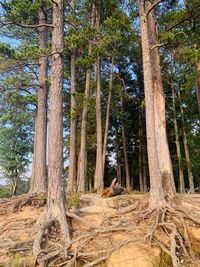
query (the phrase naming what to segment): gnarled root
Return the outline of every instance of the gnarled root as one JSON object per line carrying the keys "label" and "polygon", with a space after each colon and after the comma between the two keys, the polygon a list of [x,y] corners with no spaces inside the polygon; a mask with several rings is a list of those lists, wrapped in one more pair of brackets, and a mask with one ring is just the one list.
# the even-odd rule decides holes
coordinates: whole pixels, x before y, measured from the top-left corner
{"label": "gnarled root", "polygon": [[[198,216],[193,220],[194,215],[190,209],[187,209],[186,205],[174,203],[167,201],[159,208],[152,208],[152,206],[147,207],[148,203],[148,199],[142,200],[138,200],[133,204],[124,208],[117,209],[116,212],[119,216],[119,223],[112,223],[109,214],[105,219],[103,225],[98,227],[93,225],[85,232],[81,232],[75,233],[72,246],[68,249],[70,245],[67,229],[65,224],[61,218],[59,212],[55,213],[55,209],[47,211],[40,221],[38,234],[34,243],[34,253],[39,263],[43,263],[48,262],[48,266],[71,266],[74,262],[79,261],[88,267],[94,266],[106,261],[110,257],[113,252],[130,243],[138,245],[149,244],[157,246],[163,251],[164,255],[169,254],[173,266],[177,267],[181,265],[186,266],[200,266],[200,263],[193,251],[188,230],[188,225],[192,220],[192,223],[198,223]],[[66,238],[60,247],[55,241],[53,246],[48,247],[48,254],[43,247],[43,239],[47,230],[55,226],[55,222],[59,222],[61,234]],[[110,247],[109,242],[110,237],[114,236],[114,232],[118,232],[124,233],[124,239],[115,241]],[[67,214],[85,224],[84,219],[68,212]],[[54,242],[49,241],[50,246]],[[118,217],[114,218],[114,222]]]}
{"label": "gnarled root", "polygon": [[[186,225],[185,216],[188,220],[192,220],[192,216],[188,213],[188,216],[186,216],[186,210],[184,209],[173,207],[168,203],[167,207],[163,207],[162,209],[153,211],[151,210],[146,218],[149,220],[154,217],[154,225],[149,233],[148,237],[151,241],[155,243],[161,248],[163,252],[169,254],[171,257],[173,266],[177,267],[184,263],[188,264],[191,266],[199,266],[200,264],[193,251],[189,237],[187,223]],[[192,221],[196,223],[196,219]]]}
{"label": "gnarled root", "polygon": [[[44,215],[40,218],[37,224],[38,224],[38,229],[36,237],[34,241],[33,248],[33,252],[37,262],[41,265],[39,266],[45,266],[45,263],[51,259],[58,256],[62,250],[62,255],[64,249],[64,254],[67,258],[68,254],[67,250],[71,245],[70,223],[69,225],[68,219],[64,213],[57,207],[52,207],[45,211]],[[46,238],[47,239],[47,234],[51,229],[54,225],[56,229],[59,224],[59,228],[62,238],[63,247],[62,245],[59,250],[58,248],[56,251],[54,247],[52,252],[51,249],[52,250],[49,246],[47,250],[47,240],[44,239]],[[46,249],[42,248],[44,247],[44,240]]]}

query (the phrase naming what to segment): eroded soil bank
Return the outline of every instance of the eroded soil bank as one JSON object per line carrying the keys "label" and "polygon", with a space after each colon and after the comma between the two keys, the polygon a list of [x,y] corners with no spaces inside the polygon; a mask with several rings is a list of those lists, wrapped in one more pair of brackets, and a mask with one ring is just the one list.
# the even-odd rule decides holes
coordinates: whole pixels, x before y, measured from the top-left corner
{"label": "eroded soil bank", "polygon": [[[136,194],[123,195],[105,199],[96,194],[84,194],[79,199],[75,198],[75,207],[72,207],[69,214],[72,218],[73,238],[73,244],[69,250],[68,254],[64,256],[62,240],[58,230],[54,227],[44,236],[44,254],[47,258],[50,253],[55,253],[53,257],[46,261],[47,266],[86,266],[131,267],[140,267],[173,266],[171,258],[162,246],[168,247],[170,240],[167,229],[164,231],[159,227],[151,237],[149,233],[154,226],[154,217],[146,218],[142,215],[148,204],[148,196]],[[23,267],[34,266],[34,260],[32,252],[33,241],[37,230],[36,222],[44,208],[44,199],[31,201],[24,206],[22,198],[15,198],[1,201],[0,206],[0,266],[7,267]],[[200,266],[199,258],[200,254],[200,226],[189,220],[185,220],[192,248],[195,254],[195,261],[189,264],[187,260],[183,255],[181,249],[176,251],[180,266]],[[182,195],[180,199],[188,199],[188,205],[193,202],[200,205],[200,195]],[[180,226],[179,233],[184,235],[181,221]],[[98,259],[102,259],[99,264]]]}

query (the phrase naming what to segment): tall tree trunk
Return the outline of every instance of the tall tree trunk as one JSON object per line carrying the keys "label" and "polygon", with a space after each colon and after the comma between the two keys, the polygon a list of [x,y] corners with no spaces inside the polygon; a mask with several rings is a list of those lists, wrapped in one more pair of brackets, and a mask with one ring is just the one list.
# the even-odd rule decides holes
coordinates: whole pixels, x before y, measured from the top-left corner
{"label": "tall tree trunk", "polygon": [[[163,93],[161,76],[159,51],[155,48],[152,50],[150,46],[153,45],[150,33],[155,42],[156,40],[156,22],[155,11],[151,10],[150,14],[146,14],[152,4],[148,1],[138,0],[141,28],[142,49],[143,57],[144,82],[145,94],[146,116],[147,140],[148,154],[151,190],[150,193],[150,208],[157,208],[166,204],[165,196],[166,192],[169,198],[173,198],[175,195],[174,185],[172,185],[172,180],[173,174],[166,133],[165,108],[165,102]],[[156,56],[151,54],[156,51]],[[156,68],[157,64],[159,68]],[[165,194],[163,186],[165,188]]]}
{"label": "tall tree trunk", "polygon": [[106,155],[106,154],[108,138],[109,123],[110,115],[110,109],[111,99],[113,83],[113,71],[114,61],[114,57],[113,55],[110,69],[110,73],[109,90],[107,102],[106,117],[105,131],[104,135],[103,152],[103,169],[102,174],[104,178],[105,163]]}
{"label": "tall tree trunk", "polygon": [[12,196],[15,196],[17,191],[17,189],[19,178],[18,173],[16,173],[16,177],[13,179],[12,184]]}
{"label": "tall tree trunk", "polygon": [[97,58],[96,67],[97,74],[96,95],[96,130],[97,140],[96,159],[95,175],[94,180],[94,187],[97,191],[98,192],[102,190],[103,190],[104,185],[103,178],[103,158],[102,149],[103,151],[102,142],[102,123],[101,104],[101,62],[100,57]]}
{"label": "tall tree trunk", "polygon": [[139,108],[139,125],[138,129],[139,128],[138,132],[139,142],[139,181],[140,191],[142,192],[144,191],[143,178],[143,162],[142,151],[143,153],[142,148],[142,129],[141,112],[141,108]]}
{"label": "tall tree trunk", "polygon": [[[48,92],[46,83],[47,77],[48,60],[46,51],[47,47],[47,27],[39,27],[39,46],[40,50],[39,67],[39,83],[38,92],[37,107],[37,111],[35,121],[34,149],[33,163],[32,170],[32,176],[30,185],[30,189],[29,193],[34,194],[45,193],[47,190],[47,176],[46,153],[46,143],[47,137],[46,139],[47,131],[47,102]],[[39,24],[43,24],[47,23],[45,11],[40,7],[38,12],[39,20]]]}
{"label": "tall tree trunk", "polygon": [[[69,165],[69,173],[67,187],[67,191],[71,192],[74,191],[76,184],[77,180],[76,173],[76,130],[77,124],[76,115],[76,111],[77,105],[75,96],[77,84],[76,81],[76,48],[73,48],[71,52],[71,109],[70,128],[70,146]],[[72,14],[74,11],[74,0],[72,0],[71,2],[71,6]]]}
{"label": "tall tree trunk", "polygon": [[117,128],[115,131],[115,138],[116,154],[116,165],[117,179],[120,184],[122,184],[121,170],[120,157],[120,151],[119,142]]}
{"label": "tall tree trunk", "polygon": [[50,98],[49,123],[48,164],[48,191],[46,211],[40,222],[41,228],[38,233],[34,242],[33,250],[37,257],[41,250],[41,245],[42,239],[45,229],[55,221],[59,223],[63,239],[67,242],[71,241],[70,229],[66,215],[66,200],[63,179],[63,60],[64,38],[64,29],[63,25],[64,19],[64,0],[54,0],[53,5],[53,27],[54,25],[52,36],[52,60],[51,75]]}
{"label": "tall tree trunk", "polygon": [[174,125],[175,137],[176,146],[178,162],[179,170],[179,192],[181,193],[185,193],[185,186],[184,177],[182,161],[181,151],[179,139],[178,127],[177,118],[176,109],[175,94],[173,86],[173,83],[172,86],[172,92],[173,110],[173,121]]}
{"label": "tall tree trunk", "polygon": [[164,179],[164,188],[165,192],[167,191],[168,198],[174,198],[176,192],[174,180],[172,164],[168,143],[167,136],[166,127],[165,104],[165,98],[164,94],[163,87],[161,72],[161,68],[159,48],[157,47],[153,48],[153,46],[157,45],[157,26],[156,11],[154,8],[149,14],[149,24],[148,31],[151,49],[151,61],[153,86],[154,98],[154,113],[156,134],[157,150],[158,151],[159,167],[162,175]]}
{"label": "tall tree trunk", "polygon": [[180,105],[181,119],[182,126],[183,140],[185,154],[187,167],[189,182],[190,193],[194,193],[194,181],[192,171],[190,157],[189,149],[187,139],[186,129],[185,128],[184,113],[182,105],[180,90],[178,87],[178,96]]}
{"label": "tall tree trunk", "polygon": [[148,167],[146,155],[146,144],[144,140],[145,139],[141,139],[143,140],[142,145],[142,154],[143,170],[143,182],[144,192],[145,192],[149,191],[147,189],[147,167]]}
{"label": "tall tree trunk", "polygon": [[[82,114],[81,125],[81,137],[80,148],[78,164],[78,191],[81,192],[85,192],[87,173],[87,129],[88,109],[88,102],[90,95],[91,72],[91,66],[88,66],[86,70],[86,78],[85,89],[84,102]],[[91,28],[92,26],[93,28],[95,21],[95,5],[93,5],[92,12]],[[92,44],[93,43],[89,42],[88,47],[88,56],[91,56],[92,52]]]}
{"label": "tall tree trunk", "polygon": [[[199,113],[200,115],[200,56],[199,58],[198,53],[197,51],[196,62],[196,78],[195,82],[196,88],[197,101]],[[196,50],[197,46],[196,44],[195,44],[193,46]]]}
{"label": "tall tree trunk", "polygon": [[120,97],[121,111],[122,121],[121,119],[122,131],[122,139],[123,145],[124,159],[125,163],[126,179],[126,187],[129,192],[131,190],[130,179],[129,165],[128,158],[127,146],[126,137],[126,133],[124,121],[124,105],[123,92],[121,92]]}
{"label": "tall tree trunk", "polygon": [[200,56],[198,59],[197,57],[196,66],[196,70],[197,74],[195,75],[197,75],[195,85],[196,83],[196,91],[197,99],[199,114],[200,112]]}
{"label": "tall tree trunk", "polygon": [[[102,122],[101,101],[101,61],[100,56],[98,56],[96,62],[96,134],[97,138],[96,159],[95,175],[94,180],[94,189],[96,189],[98,193],[99,192],[104,189],[103,172],[103,160],[102,133]],[[101,11],[100,0],[95,1],[96,13],[96,29],[98,33],[100,26],[100,13]]]}

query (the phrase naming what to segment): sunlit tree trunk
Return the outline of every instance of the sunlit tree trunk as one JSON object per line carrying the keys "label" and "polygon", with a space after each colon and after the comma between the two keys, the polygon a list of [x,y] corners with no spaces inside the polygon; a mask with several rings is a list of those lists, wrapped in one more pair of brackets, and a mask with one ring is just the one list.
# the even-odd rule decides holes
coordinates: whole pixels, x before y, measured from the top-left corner
{"label": "sunlit tree trunk", "polygon": [[149,191],[147,189],[147,169],[148,165],[146,155],[146,144],[144,140],[143,139],[142,146],[142,154],[143,170],[143,182],[144,192],[145,192]]}
{"label": "sunlit tree trunk", "polygon": [[127,148],[126,133],[124,121],[124,105],[123,92],[121,92],[120,95],[120,100],[121,112],[121,116],[122,134],[123,149],[124,155],[125,166],[126,176],[126,187],[129,192],[131,190],[130,179],[129,165],[128,156]]}
{"label": "sunlit tree trunk", "polygon": [[63,177],[63,74],[64,70],[63,61],[64,39],[64,0],[54,0],[53,5],[53,26],[52,39],[52,61],[50,87],[49,119],[49,123],[48,154],[48,187],[47,204],[43,215],[40,219],[40,227],[34,241],[33,248],[34,255],[37,257],[41,250],[41,244],[43,240],[43,236],[46,229],[53,223],[57,222],[64,242],[71,242],[70,226],[66,214],[66,200]]}
{"label": "sunlit tree trunk", "polygon": [[117,128],[115,131],[115,138],[116,154],[116,165],[117,179],[120,184],[122,184],[121,171],[120,155],[120,149],[118,135]]}
{"label": "sunlit tree trunk", "polygon": [[168,198],[174,198],[176,190],[175,189],[173,171],[170,153],[168,144],[166,127],[165,104],[165,98],[164,94],[163,87],[161,72],[161,66],[159,48],[154,47],[157,43],[157,25],[156,12],[154,8],[149,14],[149,37],[151,49],[151,61],[153,85],[154,99],[154,113],[156,134],[157,150],[158,151],[159,167],[162,175],[164,179],[164,183],[163,186],[168,188],[164,188],[165,192],[167,191]]}
{"label": "sunlit tree trunk", "polygon": [[147,13],[152,4],[148,1],[138,0],[140,18],[143,60],[144,80],[145,96],[146,118],[147,138],[148,158],[149,162],[150,182],[151,187],[150,196],[150,208],[156,208],[165,205],[166,197],[171,199],[175,197],[175,187],[173,183],[173,173],[166,132],[165,109],[165,102],[162,85],[160,65],[160,58],[158,48],[153,48],[152,46],[157,44],[156,31],[156,22],[155,9],[152,9],[149,14]]}
{"label": "sunlit tree trunk", "polygon": [[[82,114],[81,123],[81,139],[79,156],[78,165],[78,191],[81,192],[85,192],[87,173],[87,129],[88,109],[88,102],[90,95],[91,72],[91,66],[87,66],[86,75],[85,89],[84,102]],[[95,5],[93,5],[92,14],[91,26],[94,27],[95,19]],[[89,42],[88,47],[88,56],[91,56],[92,50],[92,44],[93,43]]]}
{"label": "sunlit tree trunk", "polygon": [[48,190],[47,209],[54,209],[53,211],[61,212],[65,217],[65,204],[66,202],[64,193],[63,176],[63,57],[62,55],[64,47],[63,14],[63,0],[56,0],[53,6],[53,23],[54,27],[52,37],[52,57],[51,78],[50,97],[49,120],[49,131],[48,164],[49,169],[48,172],[49,176]]}
{"label": "sunlit tree trunk", "polygon": [[[96,134],[97,138],[96,157],[96,163],[94,181],[94,189],[96,189],[98,193],[99,192],[104,189],[103,172],[103,154],[102,133],[102,121],[101,100],[101,61],[100,56],[98,56],[96,62]],[[101,9],[100,2],[99,0],[95,2],[96,6],[96,30],[99,31],[100,25],[100,15]]]}
{"label": "sunlit tree trunk", "polygon": [[110,74],[109,89],[107,103],[106,114],[106,118],[105,131],[104,135],[103,152],[103,169],[102,174],[104,178],[105,163],[106,155],[106,154],[108,138],[109,123],[110,115],[110,109],[111,99],[113,83],[113,69],[114,61],[114,57],[113,55],[110,69]]}
{"label": "sunlit tree trunk", "polygon": [[179,192],[181,193],[185,193],[185,186],[184,177],[182,161],[181,151],[179,139],[178,126],[177,120],[176,107],[176,105],[175,94],[174,89],[172,84],[172,92],[173,110],[173,121],[174,125],[175,137],[176,146],[178,162],[179,170]]}
{"label": "sunlit tree trunk", "polygon": [[[47,176],[46,155],[46,151],[47,119],[47,100],[48,92],[46,83],[47,77],[47,69],[48,61],[46,49],[47,49],[47,27],[39,27],[39,46],[40,50],[39,67],[39,83],[37,99],[37,109],[35,121],[34,146],[34,152],[32,170],[32,174],[29,193],[34,194],[45,193],[47,189]],[[39,18],[39,24],[43,24],[47,22],[46,14],[42,8],[39,8],[38,14]]]}
{"label": "sunlit tree trunk", "polygon": [[[195,85],[196,89],[197,101],[199,113],[200,113],[200,57],[197,56],[196,61],[196,78]],[[196,48],[196,44],[195,43],[194,48]]]}
{"label": "sunlit tree trunk", "polygon": [[178,87],[178,95],[180,106],[181,118],[182,128],[183,140],[185,155],[187,167],[189,182],[190,193],[194,193],[194,181],[192,172],[190,156],[188,144],[186,130],[185,128],[184,113],[182,105],[180,90]]}
{"label": "sunlit tree trunk", "polygon": [[141,108],[139,108],[139,126],[138,130],[139,144],[139,152],[138,150],[139,154],[139,183],[141,193],[143,190],[144,192],[143,179],[143,162],[142,151],[143,153],[142,148],[142,130],[141,115]]}
{"label": "sunlit tree trunk", "polygon": [[[70,149],[69,154],[70,152],[69,159],[69,173],[67,185],[67,191],[73,192],[75,188],[77,180],[76,173],[76,129],[77,125],[76,114],[76,110],[77,106],[75,94],[77,85],[76,80],[76,50],[74,47],[71,52],[71,109],[70,128]],[[74,9],[74,0],[72,0],[71,3],[71,11],[73,15]]]}
{"label": "sunlit tree trunk", "polygon": [[198,59],[197,64],[197,73],[198,77],[196,79],[196,88],[197,100],[199,112],[200,114],[200,59]]}
{"label": "sunlit tree trunk", "polygon": [[13,178],[12,185],[12,190],[11,188],[12,192],[11,191],[12,196],[15,196],[17,192],[18,183],[19,181],[19,177],[18,170],[15,170],[15,177]]}

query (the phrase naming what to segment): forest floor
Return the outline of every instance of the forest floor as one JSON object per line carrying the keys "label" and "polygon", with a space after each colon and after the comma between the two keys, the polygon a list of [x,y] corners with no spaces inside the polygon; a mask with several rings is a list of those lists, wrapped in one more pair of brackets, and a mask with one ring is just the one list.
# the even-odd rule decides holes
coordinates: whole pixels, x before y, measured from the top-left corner
{"label": "forest floor", "polygon": [[[155,226],[153,217],[149,217],[141,216],[143,210],[147,209],[148,201],[148,195],[134,194],[121,195],[110,198],[103,198],[99,195],[95,194],[83,194],[76,205],[77,207],[69,210],[68,215],[72,218],[73,238],[73,243],[67,254],[62,243],[62,239],[57,228],[53,227],[46,234],[44,238],[42,261],[47,263],[43,266],[74,266],[78,267],[83,266],[132,267],[148,267],[173,266],[172,260],[168,252],[167,248],[170,242],[168,232],[158,227],[153,231],[153,235],[149,234]],[[37,266],[34,262],[32,250],[33,243],[37,230],[36,222],[43,210],[45,205],[44,199],[27,201],[25,196],[13,198],[0,201],[0,266],[5,267],[22,267]],[[188,262],[181,250],[177,248],[175,252],[176,256],[179,260],[179,266],[200,266],[200,226],[188,219],[184,221],[188,230],[190,243],[196,259],[192,262]],[[179,199],[185,199],[196,205],[200,206],[200,195],[197,194],[193,195],[186,194],[179,196]],[[182,226],[183,222],[178,222],[180,225],[179,231],[181,235],[183,230]]]}

